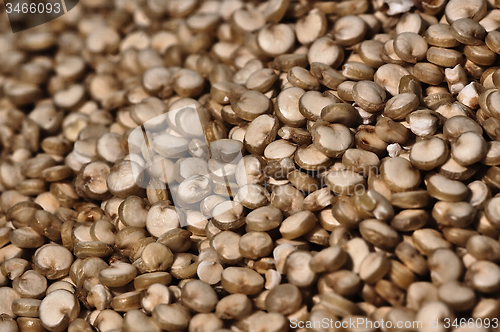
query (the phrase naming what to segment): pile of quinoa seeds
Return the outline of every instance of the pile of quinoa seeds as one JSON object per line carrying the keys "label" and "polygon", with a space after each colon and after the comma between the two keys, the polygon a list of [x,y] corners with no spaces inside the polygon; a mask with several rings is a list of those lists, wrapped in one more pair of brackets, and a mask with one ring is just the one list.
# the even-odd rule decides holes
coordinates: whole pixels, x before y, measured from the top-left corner
{"label": "pile of quinoa seeds", "polygon": [[76,7],[54,21],[14,34],[2,6],[0,19],[0,332],[21,332],[287,332],[500,332],[500,47],[500,12],[498,0],[264,0],[80,0]]}

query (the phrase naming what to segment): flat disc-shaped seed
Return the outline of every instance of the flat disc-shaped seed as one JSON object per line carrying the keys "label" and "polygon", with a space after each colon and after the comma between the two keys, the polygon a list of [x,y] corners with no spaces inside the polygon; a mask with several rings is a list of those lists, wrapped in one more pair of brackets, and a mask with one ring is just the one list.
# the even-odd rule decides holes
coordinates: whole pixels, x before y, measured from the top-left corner
{"label": "flat disc-shaped seed", "polygon": [[339,170],[330,172],[325,176],[325,181],[330,190],[337,194],[342,195],[351,195],[355,193],[357,189],[364,189],[366,185],[366,181],[363,176],[353,171],[349,170]]}
{"label": "flat disc-shaped seed", "polygon": [[183,97],[194,97],[199,95],[203,90],[205,82],[203,77],[195,71],[188,69],[182,69],[175,74],[175,79],[173,87],[177,94]]}
{"label": "flat disc-shaped seed", "polygon": [[49,293],[42,301],[39,308],[39,315],[42,325],[50,331],[58,332],[66,330],[70,322],[76,319],[80,312],[80,306],[78,301],[74,294],[66,290],[60,289]]}
{"label": "flat disc-shaped seed", "polygon": [[452,144],[451,155],[454,160],[461,165],[466,166],[471,165],[479,161],[486,155],[487,151],[487,146],[486,142],[482,136],[474,132],[466,132],[459,136],[456,141]]}
{"label": "flat disc-shaped seed", "polygon": [[296,145],[286,140],[278,140],[271,143],[265,148],[264,152],[264,156],[268,161],[275,160],[280,160],[284,158],[292,158],[297,148]]}
{"label": "flat disc-shaped seed", "polygon": [[189,140],[183,137],[179,137],[169,134],[162,134],[157,136],[153,139],[152,146],[153,150],[159,154],[165,157],[170,158],[176,158],[180,157],[185,156],[188,150]]}
{"label": "flat disc-shaped seed", "polygon": [[177,198],[183,202],[188,204],[192,204],[200,201],[211,193],[212,188],[212,184],[210,180],[207,176],[199,175],[194,175],[182,181],[177,190]]}
{"label": "flat disc-shaped seed", "polygon": [[427,189],[430,195],[435,198],[445,201],[451,201],[449,202],[459,201],[463,200],[467,195],[469,191],[468,187],[464,184],[462,182],[449,179],[442,175],[438,174],[434,174],[426,178],[426,183]]}
{"label": "flat disc-shaped seed", "polygon": [[71,81],[81,77],[85,69],[85,63],[83,59],[77,56],[67,56],[61,61],[57,65],[55,69],[56,73],[67,81]]}
{"label": "flat disc-shaped seed", "polygon": [[388,117],[394,120],[400,120],[405,119],[407,115],[416,110],[420,103],[419,99],[415,94],[410,92],[406,92],[397,95],[388,100],[383,111],[383,115]]}
{"label": "flat disc-shaped seed", "polygon": [[314,228],[316,224],[317,218],[312,212],[308,211],[302,211],[292,215],[284,220],[283,221],[279,229],[284,238],[289,239],[294,239],[299,237],[305,234]]}
{"label": "flat disc-shaped seed", "polygon": [[426,52],[428,47],[427,43],[424,38],[416,33],[412,32],[405,32],[398,35],[394,40],[394,50],[397,55],[404,61],[411,63],[415,63],[424,59],[426,55]]}
{"label": "flat disc-shaped seed", "polygon": [[465,280],[470,282],[471,286],[476,290],[485,293],[492,293],[498,291],[500,288],[500,267],[494,263],[486,261],[478,261],[469,267],[465,276]]}
{"label": "flat disc-shaped seed", "polygon": [[121,262],[114,263],[108,268],[101,270],[99,274],[99,280],[104,286],[111,287],[118,287],[123,286],[127,284],[135,278],[137,274],[137,269],[133,265]]}
{"label": "flat disc-shaped seed", "polygon": [[342,47],[338,45],[335,41],[328,37],[322,37],[315,40],[309,48],[309,50],[307,54],[308,60],[311,65],[314,63],[320,63],[334,69],[338,68],[344,59],[344,51]]}
{"label": "flat disc-shaped seed", "polygon": [[420,82],[431,85],[438,85],[442,83],[444,79],[444,75],[442,69],[438,66],[434,64],[425,62],[420,62],[414,65],[413,74]]}
{"label": "flat disc-shaped seed", "polygon": [[312,271],[316,273],[328,272],[332,272],[338,270],[346,261],[348,257],[347,253],[342,249],[338,246],[332,246],[322,250],[312,258],[309,264]]}
{"label": "flat disc-shaped seed", "polygon": [[353,145],[353,137],[350,130],[344,125],[336,123],[329,125],[319,123],[312,128],[312,135],[313,143],[317,149],[329,157],[336,158],[341,157],[344,152]]}
{"label": "flat disc-shaped seed", "polygon": [[496,141],[490,141],[492,142],[487,142],[487,152],[486,154],[481,161],[481,163],[486,164],[484,165],[492,166],[500,164],[500,142]]}
{"label": "flat disc-shaped seed", "polygon": [[274,25],[268,25],[264,27],[258,32],[257,39],[258,44],[265,53],[270,56],[275,56],[286,53],[291,49],[294,44],[295,40],[295,34],[291,27],[285,24],[278,24]]}
{"label": "flat disc-shaped seed", "polygon": [[310,120],[315,121],[319,120],[321,116],[321,110],[326,106],[337,103],[339,102],[338,98],[332,94],[328,92],[323,93],[315,91],[308,91],[300,97],[299,102],[299,110],[301,114],[305,117]]}
{"label": "flat disc-shaped seed", "polygon": [[410,74],[405,68],[399,65],[393,64],[385,64],[378,68],[374,75],[374,82],[389,92],[391,95],[396,96],[399,92],[399,83],[402,77]]}
{"label": "flat disc-shaped seed", "polygon": [[487,11],[487,1],[479,0],[453,0],[448,2],[445,8],[445,17],[448,23],[451,24],[457,20],[463,18],[468,18],[472,19],[477,22],[482,19],[485,15]]}
{"label": "flat disc-shaped seed", "polygon": [[59,107],[67,110],[71,109],[80,104],[85,96],[85,88],[81,85],[74,84],[64,90],[57,92],[54,97],[54,101],[55,105]]}
{"label": "flat disc-shaped seed", "polygon": [[347,79],[355,81],[368,80],[372,80],[375,72],[373,68],[362,62],[354,61],[347,61],[342,67],[342,75],[346,77]]}
{"label": "flat disc-shaped seed", "polygon": [[60,245],[53,244],[49,244],[39,248],[35,253],[34,259],[35,261],[35,270],[41,274],[45,276],[50,280],[57,279],[67,274],[73,262],[73,256],[69,250],[64,247]]}
{"label": "flat disc-shaped seed", "polygon": [[172,82],[173,84],[172,76],[172,72],[168,68],[162,67],[155,67],[147,69],[143,74],[142,77],[142,85],[145,90],[149,93],[153,95],[157,95],[161,98],[165,98],[169,96],[173,91]]}
{"label": "flat disc-shaped seed", "polygon": [[144,175],[140,166],[136,163],[132,161],[125,160],[116,164],[112,167],[108,176],[107,177],[106,182],[109,192],[116,196],[122,197],[126,197],[132,194],[135,194],[142,184],[144,179]]}
{"label": "flat disc-shaped seed", "polygon": [[82,171],[82,175],[84,183],[84,188],[85,192],[90,198],[95,199],[101,199],[106,197],[108,193],[108,189],[107,185],[106,180],[111,170],[109,166],[105,163],[101,162],[92,162],[84,167]]}
{"label": "flat disc-shaped seed", "polygon": [[236,229],[242,226],[245,221],[243,217],[243,213],[244,209],[243,205],[237,203],[233,201],[225,201],[218,204],[213,208],[212,213],[212,221],[216,227],[222,230],[229,230]]}
{"label": "flat disc-shaped seed", "polygon": [[379,111],[383,109],[385,104],[386,94],[384,90],[377,84],[371,81],[361,81],[356,83],[353,87],[352,96],[357,105],[358,105],[366,111],[371,113]]}
{"label": "flat disc-shaped seed", "polygon": [[350,46],[355,44],[361,41],[365,35],[367,30],[367,25],[359,16],[351,15],[347,15],[349,16],[344,16],[336,20],[333,29],[333,34],[337,43],[343,46]]}
{"label": "flat disc-shaped seed", "polygon": [[271,103],[268,97],[262,93],[258,91],[246,91],[237,96],[230,98],[231,103],[231,107],[238,117],[247,121],[252,121],[256,118],[261,115],[269,112],[271,107]]}
{"label": "flat disc-shaped seed", "polygon": [[144,99],[139,103],[131,106],[130,111],[130,115],[135,122],[139,125],[147,122],[146,128],[151,129],[159,129],[165,127],[165,122],[164,117],[156,118],[160,116],[166,111],[166,107],[165,103],[161,100],[157,98],[153,97],[149,97]]}
{"label": "flat disc-shaped seed", "polygon": [[468,45],[480,45],[484,40],[486,35],[486,31],[480,24],[473,20],[468,18],[461,18],[451,23],[451,31],[456,40],[463,44]]}
{"label": "flat disc-shaped seed", "polygon": [[244,153],[244,149],[243,144],[239,141],[232,139],[221,139],[211,142],[210,147],[211,155],[212,159],[216,160],[220,162],[227,162],[225,163],[238,162],[241,158]]}
{"label": "flat disc-shaped seed", "polygon": [[262,154],[265,148],[269,143],[273,141],[276,136],[279,124],[277,117],[265,114],[259,116],[252,121],[248,127],[245,135],[244,142],[246,148],[249,152],[257,154]]}
{"label": "flat disc-shaped seed", "polygon": [[433,24],[428,27],[425,32],[424,37],[427,43],[434,46],[443,47],[457,47],[460,43],[453,37],[450,24],[439,23],[437,24]]}
{"label": "flat disc-shaped seed", "polygon": [[384,45],[381,41],[375,40],[366,40],[361,42],[358,51],[359,56],[364,63],[370,66],[375,68],[379,67],[386,63],[381,57],[383,53],[383,49]]}
{"label": "flat disc-shaped seed", "polygon": [[355,108],[351,105],[347,103],[335,103],[337,104],[326,105],[321,111],[321,119],[328,122],[335,123],[339,123],[348,126],[352,125],[359,117],[359,115]]}
{"label": "flat disc-shaped seed", "polygon": [[245,9],[239,9],[234,12],[231,17],[231,20],[234,26],[241,30],[245,32],[252,32],[257,30],[261,28],[265,25],[265,18],[262,12],[256,9],[250,8]]}
{"label": "flat disc-shaped seed", "polygon": [[441,285],[438,291],[438,295],[441,300],[445,303],[452,309],[456,311],[465,311],[471,309],[474,305],[476,301],[476,296],[473,290],[469,287],[460,285],[458,282],[453,281],[448,283]]}
{"label": "flat disc-shaped seed", "polygon": [[486,106],[487,108],[490,112],[493,117],[500,120],[500,92],[498,91],[494,91],[489,94],[486,99]]}
{"label": "flat disc-shaped seed", "polygon": [[380,171],[382,178],[390,189],[398,192],[403,191],[409,191],[415,189],[420,183],[421,179],[419,171],[413,167],[413,165],[407,160],[400,157],[396,157],[385,160],[381,167]]}
{"label": "flat disc-shaped seed", "polygon": [[409,209],[408,210],[404,210],[397,214],[390,222],[391,227],[392,227],[398,231],[411,231],[422,228],[427,222],[429,218],[429,214],[425,210]]}
{"label": "flat disc-shaped seed", "polygon": [[246,223],[249,228],[255,231],[268,231],[277,228],[281,223],[283,219],[283,215],[281,211],[277,208],[273,206],[269,205],[269,206],[260,207],[250,212],[246,217]]}
{"label": "flat disc-shaped seed", "polygon": [[432,215],[435,220],[441,225],[463,228],[469,226],[474,220],[476,214],[476,210],[467,202],[452,202],[438,201],[434,206],[432,211]]}
{"label": "flat disc-shaped seed", "polygon": [[251,74],[246,82],[246,89],[262,92],[267,92],[271,88],[278,78],[278,76],[273,69],[268,68],[264,68],[258,70]]}
{"label": "flat disc-shaped seed", "polygon": [[294,157],[294,161],[296,162],[298,166],[306,170],[314,171],[319,169],[323,167],[328,167],[333,162],[332,159],[327,156],[318,149],[312,143],[311,145],[299,147],[296,152]]}
{"label": "flat disc-shaped seed", "polygon": [[235,201],[248,208],[252,210],[269,204],[270,196],[267,190],[263,186],[255,184],[247,184],[239,189],[237,194],[235,198]]}
{"label": "flat disc-shaped seed", "polygon": [[389,271],[391,267],[391,261],[383,254],[379,252],[375,252],[367,255],[362,261],[360,266],[359,275],[362,280],[368,283],[373,284],[384,277]]}
{"label": "flat disc-shaped seed", "polygon": [[277,116],[281,121],[287,125],[294,127],[301,127],[306,123],[306,119],[299,110],[299,100],[305,92],[302,88],[296,87],[290,87],[280,92],[276,99],[276,106],[277,106],[275,111]]}
{"label": "flat disc-shaped seed", "polygon": [[499,31],[495,30],[493,30],[489,31],[487,28],[488,33],[485,39],[485,43],[491,51],[496,52],[494,53],[500,54],[500,35]]}
{"label": "flat disc-shaped seed", "polygon": [[307,90],[319,90],[320,84],[318,80],[307,70],[301,67],[295,66],[288,71],[287,76],[288,81],[293,85],[300,88]]}
{"label": "flat disc-shaped seed", "polygon": [[442,139],[435,137],[428,140],[419,141],[412,146],[410,153],[410,160],[413,165],[417,168],[423,170],[430,170],[444,163],[448,157],[449,150],[447,145]]}
{"label": "flat disc-shaped seed", "polygon": [[152,205],[147,215],[146,222],[146,228],[152,236],[160,237],[160,236],[168,231],[179,227],[180,223],[180,217],[176,209],[172,206],[168,205],[166,201],[159,201]]}
{"label": "flat disc-shaped seed", "polygon": [[207,110],[202,107],[198,108],[192,107],[184,107],[176,113],[175,117],[176,129],[183,137],[188,138],[203,137],[203,126],[210,121],[210,116]]}
{"label": "flat disc-shaped seed", "polygon": [[259,274],[255,271],[249,268],[237,267],[227,267],[222,273],[221,284],[224,289],[230,293],[239,293],[249,295],[253,295],[259,293],[262,289],[264,285],[264,278]]}
{"label": "flat disc-shaped seed", "polygon": [[467,240],[466,247],[467,251],[478,260],[485,260],[489,261],[496,262],[500,261],[500,243],[494,239],[490,237],[482,235],[476,235],[471,237]]}
{"label": "flat disc-shaped seed", "polygon": [[398,233],[388,225],[384,222],[374,219],[363,220],[359,225],[359,229],[361,234],[365,240],[380,248],[384,250],[389,250],[397,246],[401,239]]}
{"label": "flat disc-shaped seed", "polygon": [[319,9],[315,8],[310,11],[307,15],[301,18],[297,21],[295,29],[297,35],[297,39],[301,44],[305,45],[309,45],[317,39],[325,34],[327,27],[327,23],[325,14]]}

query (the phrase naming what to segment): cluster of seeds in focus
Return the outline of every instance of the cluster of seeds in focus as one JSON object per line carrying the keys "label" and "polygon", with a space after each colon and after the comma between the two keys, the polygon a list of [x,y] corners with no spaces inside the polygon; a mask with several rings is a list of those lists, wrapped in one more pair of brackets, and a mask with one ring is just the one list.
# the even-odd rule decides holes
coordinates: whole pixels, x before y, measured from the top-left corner
{"label": "cluster of seeds in focus", "polygon": [[[500,11],[496,0],[266,0],[80,0],[78,7],[45,25],[12,35],[4,11],[0,16],[0,332],[162,332],[235,332],[338,331],[320,324],[294,329],[290,322],[347,322],[363,318],[365,332],[388,332],[365,322],[424,322],[420,327],[398,329],[409,332],[492,332],[500,313]],[[447,327],[445,319],[474,319],[475,328]],[[154,132],[147,143],[135,140],[137,132],[146,127]],[[342,331],[360,331],[349,326]]]}

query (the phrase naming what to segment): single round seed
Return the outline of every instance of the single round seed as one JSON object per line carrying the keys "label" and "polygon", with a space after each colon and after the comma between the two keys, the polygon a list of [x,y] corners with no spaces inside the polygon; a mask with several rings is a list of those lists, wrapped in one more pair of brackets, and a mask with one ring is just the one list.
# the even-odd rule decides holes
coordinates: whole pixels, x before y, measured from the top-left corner
{"label": "single round seed", "polygon": [[316,91],[308,91],[301,96],[299,100],[299,110],[302,115],[306,118],[310,120],[315,121],[319,120],[321,115],[321,111],[325,106],[339,102],[338,98],[328,92],[321,93]]}
{"label": "single round seed", "polygon": [[39,314],[40,320],[43,326],[50,331],[56,332],[65,330],[67,328],[71,321],[75,320],[80,312],[80,307],[79,302],[73,294],[65,290],[56,290],[45,297],[40,304],[39,309]]}
{"label": "single round seed", "polygon": [[193,280],[186,283],[182,288],[182,295],[181,293],[182,304],[188,308],[194,311],[207,313],[212,311],[215,307],[218,301],[217,295],[211,286],[201,281],[197,280]]}
{"label": "single round seed", "polygon": [[334,158],[338,158],[349,148],[353,145],[353,138],[351,132],[347,127],[339,123],[329,124],[323,121],[317,121],[312,128],[312,135],[313,145],[326,156]]}
{"label": "single round seed", "polygon": [[153,311],[152,316],[155,322],[160,328],[168,330],[181,330],[186,329],[189,323],[191,316],[189,309],[178,303],[172,304],[160,304],[155,307]]}
{"label": "single round seed", "polygon": [[409,161],[399,157],[391,158],[382,163],[380,171],[382,178],[390,189],[398,192],[405,191],[409,191],[415,189],[419,184],[421,180],[419,172],[413,166]]}
{"label": "single round seed", "polygon": [[424,37],[427,43],[434,46],[449,48],[458,46],[460,43],[453,36],[451,32],[451,27],[449,24],[440,23],[436,24],[431,24],[425,31]]}
{"label": "single round seed", "polygon": [[500,260],[500,243],[497,241],[489,237],[481,235],[476,235],[469,238],[467,242],[466,247],[467,251],[478,260],[492,261],[496,262]]}
{"label": "single round seed", "polygon": [[290,239],[294,239],[301,236],[305,234],[314,228],[317,220],[315,216],[312,212],[308,211],[303,211],[292,215],[284,220],[283,221],[279,229],[284,238]]}
{"label": "single round seed", "polygon": [[282,24],[277,24],[275,25],[268,25],[259,30],[257,37],[257,41],[259,46],[267,55],[272,56],[276,56],[281,54],[286,53],[291,49],[295,40],[295,34],[293,30],[288,25]]}
{"label": "single round seed", "polygon": [[215,313],[216,317],[226,320],[236,319],[240,320],[250,315],[252,311],[252,303],[250,299],[245,295],[241,294],[232,294],[225,297],[218,302],[215,309]]}
{"label": "single round seed", "polygon": [[467,282],[471,285],[473,289],[483,293],[492,293],[497,291],[500,287],[500,268],[495,264],[491,262],[487,261],[477,261],[470,266],[467,271],[464,278],[466,282]]}
{"label": "single round seed", "polygon": [[264,278],[254,271],[248,268],[238,267],[227,267],[222,274],[221,284],[223,288],[227,291],[231,293],[239,293],[249,295],[253,295],[257,294],[262,290],[264,283]]}
{"label": "single round seed", "polygon": [[426,180],[426,184],[429,195],[435,198],[442,200],[451,202],[460,201],[466,198],[469,192],[467,186],[459,181],[451,180],[442,175],[438,174],[427,176]]}
{"label": "single round seed", "polygon": [[480,24],[473,20],[469,18],[460,18],[451,23],[451,32],[456,40],[466,45],[479,45],[483,42],[486,35],[486,31]]}
{"label": "single round seed", "polygon": [[[273,242],[271,237],[267,233],[263,232],[248,232],[241,237],[239,241],[239,251],[243,257],[253,259],[257,259],[261,257],[265,257],[271,253],[273,249]],[[281,225],[280,230],[282,226]]]}
{"label": "single round seed", "polygon": [[377,112],[383,109],[385,105],[386,94],[383,88],[374,82],[368,81],[360,81],[353,86],[353,98],[356,103],[357,104],[366,111],[372,113]]}
{"label": "single round seed", "polygon": [[452,251],[449,249],[441,248],[433,251],[428,257],[428,261],[427,261],[433,283],[439,285],[446,283],[446,282],[458,280],[462,276],[464,269],[463,264],[459,257]]}
{"label": "single round seed", "polygon": [[27,270],[24,274],[20,276],[15,278],[12,283],[12,287],[21,297],[26,298],[32,298],[41,299],[44,295],[47,289],[47,279],[42,275],[34,270]]}
{"label": "single round seed", "polygon": [[427,140],[423,140],[416,143],[412,146],[410,153],[410,160],[413,165],[417,168],[421,170],[430,170],[441,165],[446,161],[448,157],[449,151],[448,145],[441,139],[437,137],[433,137]]}
{"label": "single round seed", "polygon": [[342,75],[348,79],[355,81],[368,80],[372,80],[374,73],[374,69],[362,62],[354,61],[347,61],[342,68]]}
{"label": "single round seed", "polygon": [[309,253],[310,252],[297,250],[290,253],[286,258],[283,270],[283,273],[287,275],[289,282],[299,287],[305,287],[310,286],[314,282],[316,278],[316,274],[311,270],[309,264],[313,256]]}
{"label": "single round seed", "polygon": [[428,212],[424,210],[419,210],[407,209],[409,210],[404,210],[395,215],[393,219],[390,222],[391,227],[392,227],[398,231],[412,231],[420,228],[424,226],[427,222],[429,218]]}
{"label": "single round seed", "polygon": [[394,50],[397,55],[404,61],[411,63],[416,63],[424,59],[427,51],[427,43],[424,38],[416,33],[412,32],[405,32],[398,34],[394,41]]}
{"label": "single round seed", "polygon": [[378,247],[384,249],[388,249],[393,248],[402,240],[396,231],[386,224],[380,221],[373,219],[368,220],[362,221],[359,225],[360,232],[364,239]]}
{"label": "single round seed", "polygon": [[229,264],[235,264],[244,259],[239,250],[239,241],[241,240],[241,236],[235,232],[227,231],[223,231],[213,236],[213,237],[210,241],[210,245],[217,253],[222,262]]}
{"label": "single round seed", "polygon": [[471,165],[479,161],[486,156],[487,150],[487,146],[486,142],[483,137],[478,134],[474,132],[466,132],[459,136],[452,146],[451,151],[451,157],[461,165],[466,166]]}
{"label": "single round seed", "polygon": [[252,229],[256,231],[267,231],[278,227],[281,223],[283,219],[282,212],[277,208],[273,206],[265,206],[256,209],[248,214],[246,218],[246,222],[248,226]]}
{"label": "single round seed", "polygon": [[266,297],[265,303],[267,311],[272,312],[278,312],[284,315],[292,314],[298,310],[301,306],[302,298],[300,291],[298,287],[292,284],[282,284],[273,288]]}
{"label": "single round seed", "polygon": [[127,284],[135,278],[137,274],[137,269],[130,264],[125,263],[121,262],[115,262],[108,268],[103,269],[99,274],[99,280],[104,286],[111,287],[119,287],[123,286]]}

